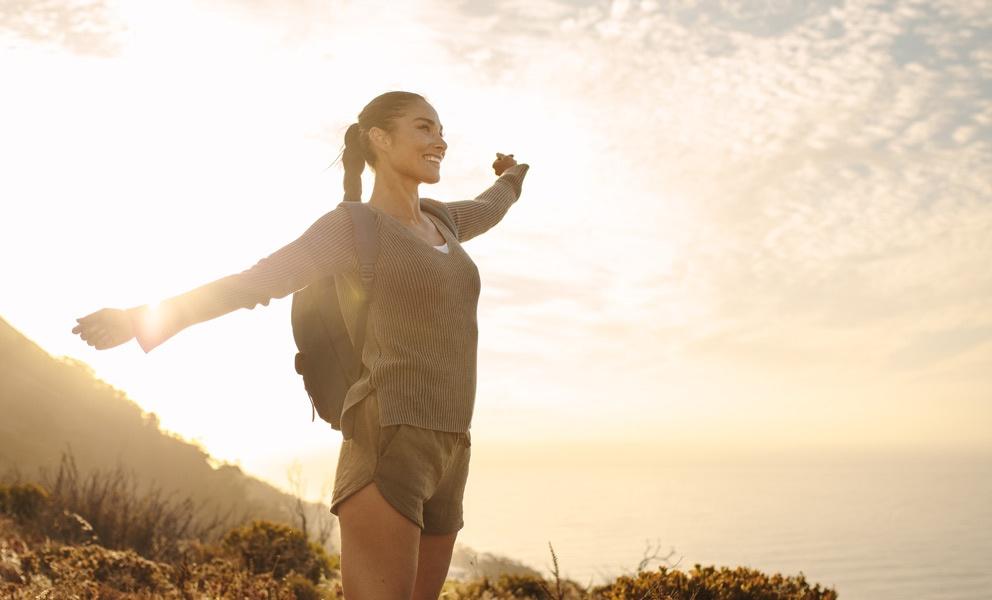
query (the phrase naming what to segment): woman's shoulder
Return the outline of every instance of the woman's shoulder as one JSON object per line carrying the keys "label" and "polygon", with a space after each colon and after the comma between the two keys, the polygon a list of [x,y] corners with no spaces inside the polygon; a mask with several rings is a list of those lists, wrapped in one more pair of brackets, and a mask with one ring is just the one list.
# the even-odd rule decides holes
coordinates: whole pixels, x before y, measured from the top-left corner
{"label": "woman's shoulder", "polygon": [[338,226],[346,224],[350,225],[355,218],[354,212],[371,213],[366,203],[358,202],[347,202],[343,201],[329,211],[325,213],[316,220],[315,224],[321,224],[325,226]]}
{"label": "woman's shoulder", "polygon": [[[360,224],[362,214],[353,214],[354,207],[345,206],[343,202],[316,219],[301,237],[312,247],[319,247],[327,249],[338,247],[350,249],[354,244],[354,234],[356,222]],[[374,220],[374,216],[370,214],[366,218]],[[368,213],[372,211],[363,210],[359,213]]]}
{"label": "woman's shoulder", "polygon": [[447,207],[446,203],[435,199],[421,197],[423,198],[420,198],[421,208],[428,208],[428,210],[444,211],[447,212]]}

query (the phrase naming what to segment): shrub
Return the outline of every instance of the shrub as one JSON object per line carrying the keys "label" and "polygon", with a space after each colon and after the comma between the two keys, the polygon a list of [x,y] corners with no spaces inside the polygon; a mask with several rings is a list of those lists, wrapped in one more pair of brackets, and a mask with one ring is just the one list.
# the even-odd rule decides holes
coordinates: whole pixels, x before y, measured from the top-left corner
{"label": "shrub", "polygon": [[796,576],[768,575],[756,570],[743,567],[732,569],[725,567],[718,568],[711,566],[703,567],[697,563],[689,573],[662,567],[656,572],[644,571],[637,573],[636,577],[622,576],[610,584],[592,590],[608,600],[626,600],[632,598],[658,600],[671,598],[675,600],[689,599],[698,600],[837,600],[837,593],[831,589],[821,589],[819,584],[811,587],[802,574]]}
{"label": "shrub", "polygon": [[[448,597],[456,599],[469,599],[486,598],[494,600],[529,599],[535,599],[546,600],[557,596],[553,593],[548,595],[548,582],[539,576],[515,574],[500,574],[495,577],[484,576],[473,580],[462,582],[453,581],[446,584],[445,591]],[[570,599],[587,597],[575,582],[569,580],[558,581],[558,586],[551,586],[561,588],[561,597]]]}
{"label": "shrub", "polygon": [[32,483],[25,483],[8,486],[0,486],[0,513],[7,514],[22,523],[35,519],[46,506],[49,498],[48,492],[39,485]]}
{"label": "shrub", "polygon": [[[139,494],[137,479],[120,466],[111,471],[94,470],[85,476],[81,475],[72,456],[64,453],[54,480],[47,483],[51,491],[51,501],[58,512],[85,522],[103,546],[113,549],[132,549],[140,555],[153,560],[175,561],[179,556],[178,544],[184,539],[209,539],[214,531],[230,518],[216,515],[211,519],[206,518],[202,507],[197,507],[189,497],[178,502],[158,488],[152,487]],[[62,526],[67,524],[66,519],[56,515],[47,532],[69,543],[80,541],[78,535],[68,535]]]}
{"label": "shrub", "polygon": [[286,578],[286,582],[291,590],[296,600],[321,600],[321,595],[311,580],[301,575],[295,573]]}
{"label": "shrub", "polygon": [[288,526],[261,520],[256,520],[244,526],[230,531],[222,540],[222,547],[240,558],[245,566],[254,574],[270,573],[279,580],[294,571],[316,584],[322,576],[330,576],[332,571],[332,563],[323,548],[315,543],[309,542],[301,531]]}
{"label": "shrub", "polygon": [[25,574],[32,578],[42,576],[59,586],[74,582],[87,582],[121,592],[153,592],[162,593],[175,590],[170,581],[172,574],[169,566],[147,560],[130,550],[122,551],[109,550],[99,546],[46,546],[25,555],[21,561]]}

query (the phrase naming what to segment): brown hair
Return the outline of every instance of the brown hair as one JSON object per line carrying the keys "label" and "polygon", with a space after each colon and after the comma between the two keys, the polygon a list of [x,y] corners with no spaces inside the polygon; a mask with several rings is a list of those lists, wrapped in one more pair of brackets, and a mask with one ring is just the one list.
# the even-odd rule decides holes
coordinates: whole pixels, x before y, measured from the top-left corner
{"label": "brown hair", "polygon": [[393,129],[395,119],[403,114],[408,106],[416,100],[427,101],[424,97],[416,93],[401,91],[390,91],[376,97],[365,106],[359,115],[357,122],[349,126],[344,137],[344,146],[340,156],[344,169],[343,183],[345,194],[344,200],[361,201],[362,184],[361,176],[366,163],[373,169],[377,159],[369,139],[368,132],[373,127],[378,127],[390,133]]}

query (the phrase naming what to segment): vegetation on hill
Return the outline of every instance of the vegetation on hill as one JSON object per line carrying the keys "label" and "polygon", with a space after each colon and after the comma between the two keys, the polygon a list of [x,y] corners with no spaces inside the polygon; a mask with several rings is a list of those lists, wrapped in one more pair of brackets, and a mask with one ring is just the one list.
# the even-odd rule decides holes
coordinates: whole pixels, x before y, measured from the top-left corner
{"label": "vegetation on hill", "polygon": [[[120,391],[95,378],[89,366],[74,360],[53,358],[0,319],[0,528],[0,598],[104,598],[216,598],[341,599],[340,556],[324,548],[330,533],[321,519],[333,519],[324,506],[309,506],[227,465],[215,470],[203,449],[162,431],[155,416],[144,412]],[[695,566],[687,573],[666,566],[621,577],[605,585],[585,587],[559,577],[557,556],[552,580],[519,563],[485,554],[472,564],[479,576],[467,581],[447,580],[441,597],[451,600],[506,599],[591,600],[836,600],[837,594],[798,577],[771,576],[752,570]]]}
{"label": "vegetation on hill", "polygon": [[[321,541],[330,547],[331,532],[337,521],[326,507],[302,501],[246,474],[234,465],[211,466],[216,463],[204,449],[160,428],[157,416],[142,409],[124,393],[97,378],[89,366],[74,359],[52,357],[0,318],[0,420],[0,472],[9,480],[47,482],[54,492],[69,493],[69,489],[54,488],[57,479],[80,488],[93,484],[89,475],[112,464],[117,476],[101,480],[108,486],[128,485],[155,504],[165,504],[164,489],[196,508],[196,518],[204,522],[185,525],[196,529],[215,521],[215,534],[220,536],[219,523],[230,525],[255,518],[293,525],[306,520],[307,528],[321,533]],[[113,487],[106,491],[107,503],[124,491]],[[114,510],[108,503],[105,518],[113,518]],[[173,505],[174,512],[193,512]],[[66,464],[65,454],[71,455],[71,468]]]}
{"label": "vegetation on hill", "polygon": [[[80,515],[70,512],[64,499],[37,484],[29,483],[0,486],[0,596],[12,598],[260,598],[341,600],[340,555],[328,555],[321,546],[307,540],[301,530],[260,520],[229,530],[218,543],[167,537],[181,531],[172,524],[162,524],[149,517],[162,511],[144,511],[140,498],[124,496],[119,507],[133,513],[142,530],[151,532],[160,543],[148,545],[144,536],[127,537],[127,524],[118,520],[93,528]],[[837,600],[836,592],[811,585],[802,577],[770,576],[754,570],[695,566],[688,573],[664,567],[618,578],[609,584],[587,588],[559,577],[557,558],[551,548],[555,565],[554,582],[537,575],[503,574],[495,578],[486,577],[464,582],[446,581],[442,597],[457,600],[505,600],[518,599],[569,600]],[[114,539],[118,548],[102,546],[104,539]],[[89,498],[82,506],[102,502],[97,498]],[[148,555],[159,555],[159,560],[148,559]]]}

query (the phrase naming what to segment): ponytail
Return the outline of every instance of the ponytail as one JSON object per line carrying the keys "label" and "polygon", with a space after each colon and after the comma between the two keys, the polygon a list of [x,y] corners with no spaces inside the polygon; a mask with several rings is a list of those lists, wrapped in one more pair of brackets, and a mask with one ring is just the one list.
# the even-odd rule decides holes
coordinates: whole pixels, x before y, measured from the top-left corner
{"label": "ponytail", "polygon": [[363,134],[357,121],[349,127],[345,135],[345,145],[342,157],[344,172],[343,186],[345,194],[344,201],[361,201],[362,185],[361,175],[364,170],[366,161],[363,149],[364,144],[362,138]]}

